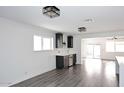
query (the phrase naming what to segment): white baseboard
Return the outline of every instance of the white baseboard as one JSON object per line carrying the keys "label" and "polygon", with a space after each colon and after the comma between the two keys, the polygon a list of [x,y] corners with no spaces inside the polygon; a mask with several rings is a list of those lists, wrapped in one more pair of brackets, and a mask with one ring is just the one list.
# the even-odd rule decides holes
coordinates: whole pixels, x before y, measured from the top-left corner
{"label": "white baseboard", "polygon": [[29,75],[26,77],[24,77],[20,79],[16,80],[13,82],[5,86],[6,87],[8,87],[21,82],[29,79],[42,74],[55,69],[56,68],[54,68],[47,70],[47,71],[35,73],[36,74]]}

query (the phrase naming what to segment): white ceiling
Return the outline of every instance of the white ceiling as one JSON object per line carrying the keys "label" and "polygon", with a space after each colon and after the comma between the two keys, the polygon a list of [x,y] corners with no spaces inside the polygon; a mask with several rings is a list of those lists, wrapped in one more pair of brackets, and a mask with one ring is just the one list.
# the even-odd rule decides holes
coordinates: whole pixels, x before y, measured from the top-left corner
{"label": "white ceiling", "polygon": [[[41,9],[42,11],[42,6],[21,6],[10,6],[12,7],[6,6],[0,6],[0,16],[3,17],[17,21],[23,22],[29,24],[30,24],[41,27],[60,32],[65,32],[78,33],[78,27],[84,26],[87,28],[87,32],[83,32],[86,33],[90,33],[108,31],[124,31],[124,7],[120,6],[119,7],[115,6],[111,7],[103,6],[66,6],[56,6],[60,9],[61,13],[61,15],[62,16],[51,19],[46,16],[43,15]],[[94,21],[90,22],[86,22],[84,20],[86,19],[91,19]]]}

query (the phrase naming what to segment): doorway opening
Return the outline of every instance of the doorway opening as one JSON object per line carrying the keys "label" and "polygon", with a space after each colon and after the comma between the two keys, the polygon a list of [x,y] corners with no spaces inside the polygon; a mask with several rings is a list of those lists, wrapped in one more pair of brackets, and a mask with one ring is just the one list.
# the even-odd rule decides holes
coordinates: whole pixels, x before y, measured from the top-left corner
{"label": "doorway opening", "polygon": [[82,57],[80,58],[85,59],[101,59],[102,54],[101,56],[101,54],[103,49],[103,43],[100,42],[104,41],[102,39],[94,38],[89,38],[85,39],[82,39],[81,49],[82,47],[81,51],[81,55]]}
{"label": "doorway opening", "polygon": [[93,44],[95,45],[92,44],[90,45],[86,45],[86,58],[100,58],[101,52],[100,48],[101,50],[101,46],[99,45]]}

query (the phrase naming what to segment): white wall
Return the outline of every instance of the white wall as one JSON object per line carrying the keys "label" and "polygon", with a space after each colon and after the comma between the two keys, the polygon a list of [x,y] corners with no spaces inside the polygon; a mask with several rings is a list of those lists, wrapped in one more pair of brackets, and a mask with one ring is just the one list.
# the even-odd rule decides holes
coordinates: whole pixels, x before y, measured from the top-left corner
{"label": "white wall", "polygon": [[113,31],[103,32],[89,33],[85,33],[81,34],[81,38],[96,38],[107,37],[120,36],[124,36],[124,31],[123,30],[121,31]]}
{"label": "white wall", "polygon": [[[55,69],[56,67],[55,55],[57,51],[56,50],[52,51],[44,51],[34,52],[33,49],[33,36],[34,34],[37,35],[54,37],[55,39],[55,32],[50,31],[42,28],[40,28],[33,26],[16,22],[14,21],[2,18],[0,18],[0,86],[9,86],[24,80],[51,70]],[[81,55],[80,54],[80,49],[77,49],[81,46],[76,46],[82,44],[80,43],[81,39],[77,44],[77,40],[79,40],[78,36],[75,35],[74,38],[74,48],[70,50],[72,50],[76,52],[78,56],[77,57],[78,62],[76,63],[80,63]],[[65,34],[64,39],[66,42],[67,40],[67,38]],[[55,41],[54,44],[55,46]],[[78,59],[79,57],[80,59]],[[66,47],[65,48],[66,50]]]}
{"label": "white wall", "polygon": [[86,49],[87,49],[86,45],[91,44],[97,44],[101,46],[101,59],[104,59],[115,60],[115,56],[124,56],[124,52],[107,52],[106,49],[106,44],[107,38],[91,38],[87,39],[82,39],[82,57],[84,57],[85,59],[86,55]]}
{"label": "white wall", "polygon": [[19,23],[4,19],[0,18],[0,86],[7,86],[21,81],[34,76],[45,72],[50,70],[55,69],[55,58],[54,51],[50,51],[34,52],[33,49],[33,34],[45,36],[50,36],[54,37],[55,36],[54,33],[52,33],[48,31],[45,29],[41,29],[41,30],[31,26],[24,24]]}
{"label": "white wall", "polygon": [[75,35],[74,38],[74,50],[76,51],[77,55],[77,64],[81,64],[81,36],[79,35]]}

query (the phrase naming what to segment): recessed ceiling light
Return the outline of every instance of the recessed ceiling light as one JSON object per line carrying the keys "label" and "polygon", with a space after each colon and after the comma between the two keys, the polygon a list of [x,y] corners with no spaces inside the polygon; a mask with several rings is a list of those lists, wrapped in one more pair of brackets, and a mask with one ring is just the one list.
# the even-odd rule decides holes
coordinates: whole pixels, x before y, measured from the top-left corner
{"label": "recessed ceiling light", "polygon": [[44,15],[48,16],[48,17],[52,18],[60,16],[60,9],[59,9],[55,6],[47,6],[42,8],[44,9],[42,10]]}

